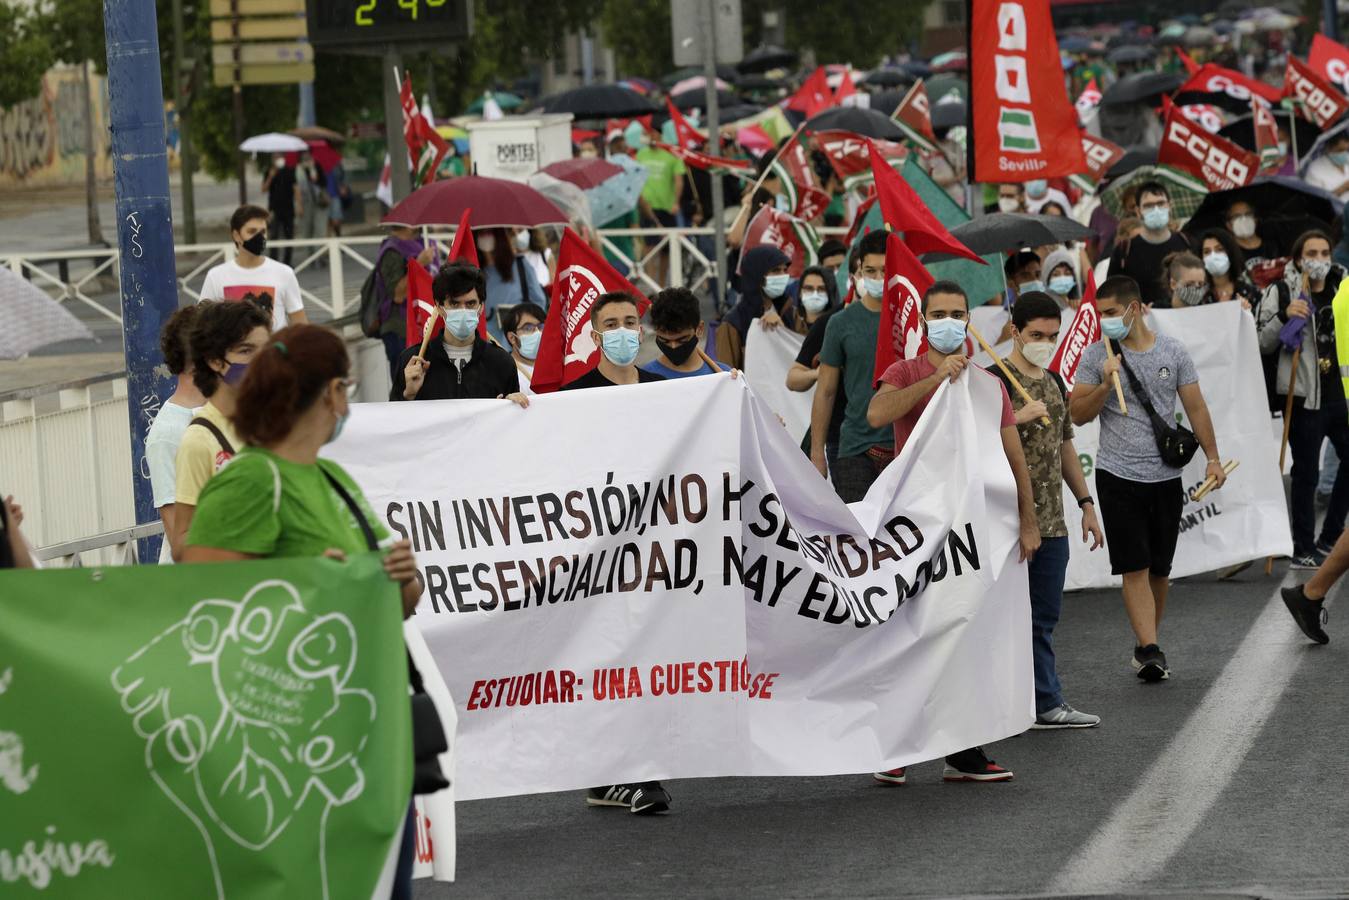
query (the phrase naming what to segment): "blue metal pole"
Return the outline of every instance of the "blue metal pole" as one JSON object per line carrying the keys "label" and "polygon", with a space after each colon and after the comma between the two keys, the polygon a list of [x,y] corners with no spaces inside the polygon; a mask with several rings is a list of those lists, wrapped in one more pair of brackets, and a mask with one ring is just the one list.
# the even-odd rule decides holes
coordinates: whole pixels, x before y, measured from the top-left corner
{"label": "blue metal pole", "polygon": [[[112,159],[114,170],[124,348],[127,371],[136,523],[140,524],[157,520],[145,458],[145,436],[163,401],[172,393],[175,385],[164,369],[159,346],[160,328],[178,306],[171,204],[155,0],[105,0],[104,7]],[[154,562],[161,542],[156,538],[141,542],[140,561]]]}

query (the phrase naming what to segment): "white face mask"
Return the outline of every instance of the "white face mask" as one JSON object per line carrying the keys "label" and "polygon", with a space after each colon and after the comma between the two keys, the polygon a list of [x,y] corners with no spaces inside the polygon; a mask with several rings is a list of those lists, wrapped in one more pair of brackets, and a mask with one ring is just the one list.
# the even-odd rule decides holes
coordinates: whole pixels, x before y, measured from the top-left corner
{"label": "white face mask", "polygon": [[1237,237],[1242,239],[1249,238],[1255,235],[1256,229],[1256,222],[1254,216],[1248,214],[1244,214],[1235,217],[1232,221],[1231,226],[1232,233]]}
{"label": "white face mask", "polygon": [[495,249],[495,236],[489,233],[481,235],[476,238],[478,249],[485,254],[491,254]]}
{"label": "white face mask", "polygon": [[1020,210],[1020,203],[1015,197],[999,197],[998,202],[999,211],[1007,213],[1014,212]]}
{"label": "white face mask", "polygon": [[1035,366],[1042,369],[1047,367],[1053,358],[1056,348],[1054,342],[1033,342],[1023,344],[1021,349],[1025,358]]}
{"label": "white face mask", "polygon": [[514,239],[515,246],[519,251],[524,252],[530,249],[531,236],[529,230],[523,230],[515,234]]}

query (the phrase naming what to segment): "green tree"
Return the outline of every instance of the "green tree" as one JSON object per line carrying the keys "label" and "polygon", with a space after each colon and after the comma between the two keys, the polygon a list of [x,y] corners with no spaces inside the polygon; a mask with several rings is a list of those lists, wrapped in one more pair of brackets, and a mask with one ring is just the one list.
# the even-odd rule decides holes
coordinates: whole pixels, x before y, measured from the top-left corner
{"label": "green tree", "polygon": [[606,43],[614,49],[618,68],[622,74],[655,79],[674,70],[672,42],[672,32],[669,0],[607,0],[601,19],[602,31]]}
{"label": "green tree", "polygon": [[52,49],[32,12],[20,8],[9,0],[0,0],[0,108],[11,106],[33,98],[38,94],[43,73],[51,66],[53,59]]}
{"label": "green tree", "polygon": [[102,0],[50,0],[41,11],[42,27],[51,44],[57,60],[81,68],[83,89],[81,99],[83,106],[86,203],[87,238],[91,244],[105,244],[101,229],[97,189],[97,145],[94,135],[91,66],[101,74],[107,72]]}

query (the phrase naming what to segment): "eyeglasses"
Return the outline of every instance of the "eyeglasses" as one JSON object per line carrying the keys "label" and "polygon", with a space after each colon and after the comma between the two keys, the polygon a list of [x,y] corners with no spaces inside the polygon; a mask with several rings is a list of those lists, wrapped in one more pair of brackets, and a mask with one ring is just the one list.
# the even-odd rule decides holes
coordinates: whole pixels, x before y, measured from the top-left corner
{"label": "eyeglasses", "polygon": [[540,327],[536,324],[526,324],[518,326],[515,330],[516,333],[522,335],[531,335],[540,331]]}

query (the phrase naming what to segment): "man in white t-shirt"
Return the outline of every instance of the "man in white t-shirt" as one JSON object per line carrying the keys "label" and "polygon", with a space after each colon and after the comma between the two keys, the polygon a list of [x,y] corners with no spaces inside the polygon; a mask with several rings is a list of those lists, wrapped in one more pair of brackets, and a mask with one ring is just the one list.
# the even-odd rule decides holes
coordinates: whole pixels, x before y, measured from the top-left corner
{"label": "man in white t-shirt", "polygon": [[208,271],[201,290],[201,300],[230,301],[251,300],[270,314],[273,332],[292,324],[302,324],[308,322],[295,272],[291,267],[265,255],[269,212],[255,205],[245,205],[238,208],[230,218],[231,236],[237,249],[235,257],[215,266]]}
{"label": "man in white t-shirt", "polygon": [[164,535],[159,560],[160,564],[172,563],[175,554],[173,544],[181,537],[175,526],[176,500],[176,457],[183,436],[194,416],[194,410],[204,405],[207,400],[195,384],[190,356],[189,336],[195,326],[198,311],[204,307],[193,305],[176,310],[161,331],[161,348],[167,368],[176,379],[175,391],[161,406],[146,437],[145,454],[151,481],[154,505],[159,510],[164,526]]}
{"label": "man in white t-shirt", "polygon": [[1349,134],[1341,132],[1329,140],[1324,148],[1325,152],[1309,165],[1306,172],[1305,179],[1308,183],[1335,195],[1341,200],[1349,200]]}

